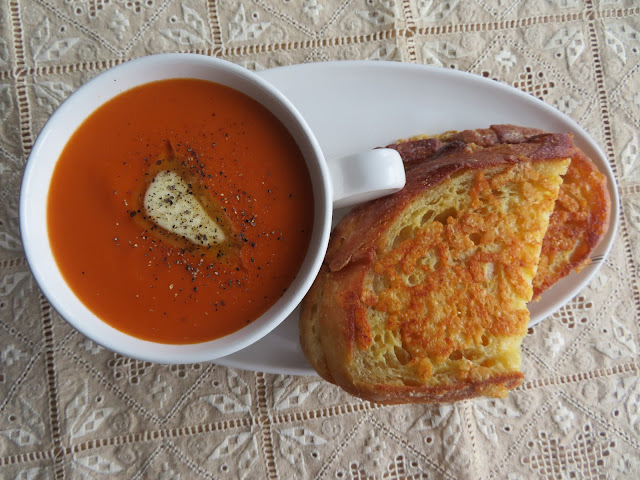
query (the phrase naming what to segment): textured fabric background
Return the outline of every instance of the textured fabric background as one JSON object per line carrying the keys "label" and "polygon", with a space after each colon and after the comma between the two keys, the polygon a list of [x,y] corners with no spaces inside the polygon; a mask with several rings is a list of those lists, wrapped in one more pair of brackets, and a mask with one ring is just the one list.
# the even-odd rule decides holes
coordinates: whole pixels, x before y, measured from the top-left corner
{"label": "textured fabric background", "polygon": [[[640,478],[639,278],[640,252],[640,4],[631,0],[226,0],[3,0],[0,4],[0,477],[4,479],[168,479],[215,478],[428,479]],[[18,193],[25,161],[37,135],[50,113],[75,89],[102,70],[137,56],[169,51],[194,52],[220,57],[255,70],[305,62],[354,59],[393,60],[455,68],[496,79],[535,95],[577,120],[604,149],[618,178],[623,214],[615,246],[596,279],[565,307],[530,331],[524,343],[525,384],[503,401],[477,400],[453,405],[382,407],[354,399],[316,377],[294,377],[235,370],[211,364],[160,366],[124,358],[99,347],[71,329],[48,304],[33,281],[23,255],[18,228]]]}

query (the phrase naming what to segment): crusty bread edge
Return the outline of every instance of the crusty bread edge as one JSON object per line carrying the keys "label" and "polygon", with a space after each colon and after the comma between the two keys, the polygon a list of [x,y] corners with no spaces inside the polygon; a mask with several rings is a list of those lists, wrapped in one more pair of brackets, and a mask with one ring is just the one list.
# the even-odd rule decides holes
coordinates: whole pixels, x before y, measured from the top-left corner
{"label": "crusty bread edge", "polygon": [[300,343],[302,349],[305,356],[311,365],[322,378],[331,383],[335,383],[327,364],[321,344],[318,339],[319,322],[318,317],[321,313],[318,309],[321,304],[321,300],[326,276],[326,268],[324,265],[320,271],[301,305],[299,329]]}
{"label": "crusty bread edge", "polygon": [[525,375],[521,372],[514,372],[509,374],[497,375],[486,381],[478,382],[468,382],[444,386],[431,386],[427,387],[378,385],[375,384],[362,389],[356,385],[340,384],[347,392],[362,399],[381,404],[389,405],[415,403],[446,403],[486,396],[502,398],[506,395],[508,391],[516,388],[522,384]]}

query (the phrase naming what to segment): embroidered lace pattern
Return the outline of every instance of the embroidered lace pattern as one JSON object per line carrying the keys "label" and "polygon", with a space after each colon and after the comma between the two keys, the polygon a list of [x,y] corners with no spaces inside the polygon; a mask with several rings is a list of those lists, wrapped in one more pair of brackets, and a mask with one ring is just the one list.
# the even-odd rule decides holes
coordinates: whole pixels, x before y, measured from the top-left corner
{"label": "embroidered lace pattern", "polygon": [[[214,0],[8,0],[0,2],[0,477],[8,479],[262,479],[489,479],[640,478],[640,274],[640,6],[632,0]],[[316,377],[297,377],[236,370],[213,364],[162,366],[125,358],[96,345],[68,326],[46,301],[31,276],[22,248],[18,223],[18,193],[26,159],[47,117],[71,92],[99,72],[132,58],[160,52],[194,52],[220,57],[254,70],[307,62],[334,60],[392,60],[464,70],[503,82],[539,98],[575,119],[597,140],[609,158],[620,188],[622,215],[615,245],[594,280],[575,298],[530,331],[523,345],[525,383],[505,400],[476,400],[449,405],[381,407],[355,399]]]}

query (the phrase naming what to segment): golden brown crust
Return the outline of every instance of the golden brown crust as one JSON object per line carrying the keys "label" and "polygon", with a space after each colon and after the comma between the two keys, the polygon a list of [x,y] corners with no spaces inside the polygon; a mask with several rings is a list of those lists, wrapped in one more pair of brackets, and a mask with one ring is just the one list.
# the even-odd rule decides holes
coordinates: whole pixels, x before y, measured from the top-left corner
{"label": "golden brown crust", "polygon": [[516,388],[522,384],[524,376],[521,372],[515,372],[511,374],[496,376],[484,381],[449,384],[438,386],[394,386],[386,384],[376,384],[359,387],[350,383],[338,384],[350,394],[373,402],[387,405],[421,403],[446,403],[475,398],[481,396],[488,396],[498,398],[504,398],[509,390]]}
{"label": "golden brown crust", "polygon": [[534,299],[561,279],[574,271],[578,271],[590,262],[590,255],[606,232],[609,224],[610,200],[605,177],[582,151],[577,150],[565,175],[543,244],[538,272],[534,280]]}
{"label": "golden brown crust", "polygon": [[323,266],[306,297],[306,301],[302,303],[300,317],[300,343],[305,356],[320,376],[328,382],[335,383],[326,363],[321,343],[318,340],[320,335],[318,330],[320,321],[319,323],[318,317],[321,312],[319,310],[326,278],[323,271],[327,268]]}
{"label": "golden brown crust", "polygon": [[[365,264],[354,264],[339,272],[331,273],[325,270],[323,276],[324,284],[319,305],[318,328],[319,335],[315,340],[320,342],[325,364],[334,383],[338,385],[349,385],[353,383],[348,367],[350,363],[354,348],[360,348],[357,339],[357,318],[359,306],[357,293],[360,289],[367,269]],[[351,302],[345,304],[345,299],[350,297]]]}

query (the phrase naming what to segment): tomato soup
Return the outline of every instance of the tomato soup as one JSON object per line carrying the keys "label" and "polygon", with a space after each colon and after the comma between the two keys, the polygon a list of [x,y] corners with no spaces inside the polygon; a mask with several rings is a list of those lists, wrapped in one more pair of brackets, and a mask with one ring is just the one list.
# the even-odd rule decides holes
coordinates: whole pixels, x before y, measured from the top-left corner
{"label": "tomato soup", "polygon": [[[75,131],[56,165],[49,192],[47,217],[49,238],[56,260],[67,283],[89,309],[110,325],[135,337],[162,343],[179,344],[203,342],[232,333],[259,317],[282,296],[297,274],[307,250],[313,223],[313,202],[311,182],[302,154],[286,128],[265,107],[236,90],[207,81],[191,79],[172,79],[145,84],[117,96],[99,108]],[[151,186],[163,176],[180,179],[179,191],[193,203],[181,203],[178,211],[164,225],[159,223],[147,201]],[[168,185],[171,195],[156,197],[156,206],[173,203],[176,186]],[[204,219],[212,225],[207,234],[197,231]],[[196,232],[192,236],[185,230],[171,230],[179,222]],[[199,216],[193,217],[190,205],[198,208]]]}

